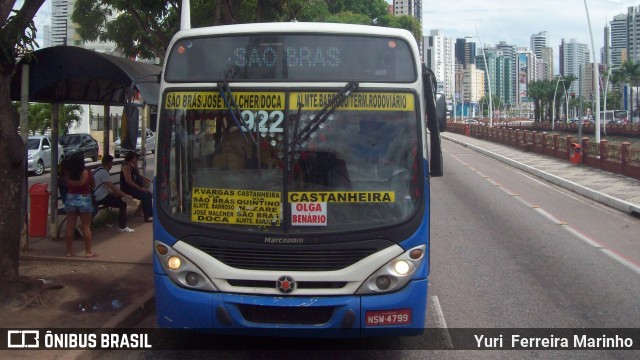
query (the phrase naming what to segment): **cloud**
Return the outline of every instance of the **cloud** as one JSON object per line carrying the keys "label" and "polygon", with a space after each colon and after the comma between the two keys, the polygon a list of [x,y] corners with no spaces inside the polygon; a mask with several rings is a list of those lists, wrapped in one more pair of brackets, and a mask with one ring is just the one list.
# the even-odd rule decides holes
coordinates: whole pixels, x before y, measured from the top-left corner
{"label": "cloud", "polygon": [[[423,0],[423,27],[426,33],[433,29],[441,29],[445,36],[457,38],[467,36],[477,37],[476,28],[484,44],[493,45],[503,40],[510,44],[522,47],[529,47],[531,35],[544,31],[549,33],[549,45],[553,48],[557,58],[558,47],[563,38],[567,41],[574,38],[579,42],[587,44],[591,50],[591,42],[584,1],[531,0],[502,0],[484,1],[468,0],[446,1]],[[628,6],[638,6],[638,0],[588,0],[587,4],[593,30],[594,40],[598,54],[603,44],[603,29],[616,14],[627,13]]]}

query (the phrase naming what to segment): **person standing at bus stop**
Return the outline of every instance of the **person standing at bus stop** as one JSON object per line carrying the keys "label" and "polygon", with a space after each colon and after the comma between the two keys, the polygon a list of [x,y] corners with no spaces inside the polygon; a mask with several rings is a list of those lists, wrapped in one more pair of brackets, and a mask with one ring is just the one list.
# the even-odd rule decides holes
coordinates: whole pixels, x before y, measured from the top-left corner
{"label": "person standing at bus stop", "polygon": [[125,157],[125,163],[122,165],[120,177],[120,190],[125,193],[131,195],[135,198],[141,201],[144,219],[147,223],[153,221],[152,212],[152,195],[150,190],[151,180],[140,173],[137,162],[138,162],[139,155],[134,152],[129,152]]}
{"label": "person standing at bus stop", "polygon": [[102,159],[102,166],[96,169],[93,173],[95,180],[94,194],[97,204],[106,207],[119,208],[119,214],[118,218],[119,226],[119,232],[124,233],[133,233],[135,230],[128,227],[126,218],[127,214],[127,203],[121,199],[133,199],[133,196],[125,193],[116,187],[111,180],[111,176],[109,173],[113,165],[113,156],[109,155],[105,155]]}
{"label": "person standing at bus stop", "polygon": [[91,197],[91,193],[94,186],[94,179],[90,170],[86,169],[82,152],[73,155],[66,164],[65,171],[65,180],[68,187],[68,191],[64,205],[65,212],[67,217],[67,224],[65,232],[66,252],[67,257],[73,257],[72,246],[77,218],[80,217],[85,249],[85,257],[89,258],[98,256],[92,250],[92,238],[91,225],[93,214],[93,205]]}

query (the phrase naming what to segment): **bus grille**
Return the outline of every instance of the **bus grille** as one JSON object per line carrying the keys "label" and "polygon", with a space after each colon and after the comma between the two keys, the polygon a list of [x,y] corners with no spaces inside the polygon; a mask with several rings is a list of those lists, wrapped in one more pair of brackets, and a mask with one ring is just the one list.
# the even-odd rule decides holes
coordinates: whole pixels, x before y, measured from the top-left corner
{"label": "bus grille", "polygon": [[242,304],[236,304],[245,320],[255,323],[272,324],[318,325],[325,324],[330,320],[334,312],[334,307],[327,306],[315,307],[284,307],[262,306]]}
{"label": "bus grille", "polygon": [[371,248],[363,249],[320,250],[299,250],[291,249],[285,250],[263,249],[250,249],[228,248],[200,245],[198,248],[209,255],[228,266],[240,269],[253,270],[279,270],[314,271],[331,271],[345,268],[375,253],[376,249]]}

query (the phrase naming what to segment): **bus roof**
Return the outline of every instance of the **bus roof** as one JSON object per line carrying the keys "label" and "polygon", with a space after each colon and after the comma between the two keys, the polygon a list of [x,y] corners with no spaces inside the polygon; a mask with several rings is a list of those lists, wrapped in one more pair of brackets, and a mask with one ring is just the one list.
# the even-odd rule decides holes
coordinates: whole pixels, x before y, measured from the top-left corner
{"label": "bus roof", "polygon": [[410,39],[414,39],[412,34],[408,31],[403,29],[376,26],[333,23],[309,22],[276,22],[274,23],[253,23],[229,25],[224,25],[181,30],[174,36],[174,40],[179,37],[212,35],[225,34],[225,35],[251,33],[288,33],[292,32],[303,33],[344,34],[376,35],[383,36],[392,36]]}

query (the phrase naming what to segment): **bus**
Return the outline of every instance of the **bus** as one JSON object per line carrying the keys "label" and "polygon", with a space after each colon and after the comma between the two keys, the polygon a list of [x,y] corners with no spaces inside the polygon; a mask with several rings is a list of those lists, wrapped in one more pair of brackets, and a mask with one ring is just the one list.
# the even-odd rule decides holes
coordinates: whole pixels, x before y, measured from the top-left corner
{"label": "bus", "polygon": [[430,178],[443,175],[439,128],[444,129],[446,106],[444,97],[436,94],[435,74],[421,65],[417,44],[409,31],[371,26],[294,22],[230,25],[179,30],[170,43],[162,75],[157,127],[156,168],[154,179],[154,239],[153,262],[157,325],[166,328],[199,328],[222,334],[317,336],[367,336],[381,329],[392,335],[420,334],[424,330],[426,317],[430,239]]}
{"label": "bus", "polygon": [[628,124],[628,112],[625,110],[609,110],[600,112],[601,116],[601,121],[603,121],[603,124],[608,124],[611,122],[614,124],[618,124],[622,125],[624,124]]}

